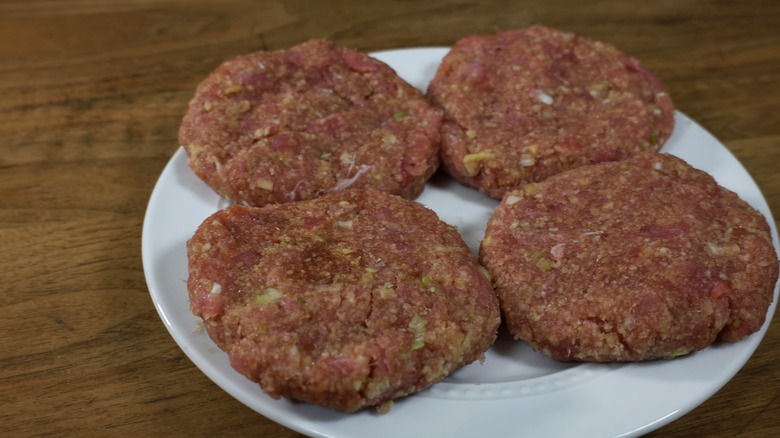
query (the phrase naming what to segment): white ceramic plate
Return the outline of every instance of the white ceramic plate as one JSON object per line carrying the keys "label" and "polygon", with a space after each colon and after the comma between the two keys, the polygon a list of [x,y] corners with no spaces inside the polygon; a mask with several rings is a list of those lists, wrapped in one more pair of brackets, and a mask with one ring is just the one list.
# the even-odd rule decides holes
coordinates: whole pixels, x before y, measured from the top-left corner
{"label": "white ceramic plate", "polygon": [[[143,264],[150,293],[163,322],[182,350],[209,378],[241,402],[265,416],[292,429],[314,437],[363,438],[430,436],[453,437],[484,436],[488,430],[491,437],[619,437],[640,435],[660,427],[685,414],[711,396],[738,372],[760,343],[774,312],[779,290],[761,331],[738,343],[716,345],[686,357],[665,361],[620,365],[557,363],[502,335],[487,354],[484,364],[471,364],[430,389],[397,401],[387,415],[378,415],[371,408],[351,415],[288,400],[272,400],[254,384],[230,368],[227,356],[214,345],[190,311],[186,288],[187,268],[185,244],[202,220],[227,204],[188,169],[185,152],[179,148],[161,175],[148,204],[143,230]],[[685,116],[677,112],[675,131],[663,149],[714,176],[720,184],[734,191],[765,215],[772,229],[775,248],[779,248],[776,228],[767,204],[753,180],[731,153],[706,131]],[[417,201],[436,211],[443,220],[457,227],[472,250],[477,250],[486,222],[497,202],[460,185],[445,176],[436,175]],[[424,91],[447,48],[422,48],[380,52],[372,54],[392,66],[407,81]]]}

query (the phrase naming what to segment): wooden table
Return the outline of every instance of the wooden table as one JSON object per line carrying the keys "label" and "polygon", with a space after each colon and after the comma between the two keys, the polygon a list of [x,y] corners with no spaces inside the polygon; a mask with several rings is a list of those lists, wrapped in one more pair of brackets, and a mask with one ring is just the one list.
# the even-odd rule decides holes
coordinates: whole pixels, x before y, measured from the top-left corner
{"label": "wooden table", "polygon": [[[186,358],[163,326],[148,293],[141,262],[141,230],[146,205],[159,173],[176,149],[178,125],[196,84],[223,60],[257,49],[282,49],[318,36],[366,51],[403,47],[450,45],[460,37],[541,23],[609,42],[639,59],[661,77],[678,107],[720,139],[739,158],[761,188],[776,218],[780,215],[780,4],[774,0],[735,2],[707,0],[611,1],[367,1],[223,1],[126,0],[121,2],[79,0],[51,1],[6,0],[0,4],[0,279],[0,435],[211,436],[215,435],[281,437],[300,436],[243,406],[211,382]],[[780,315],[753,357],[733,380],[693,412],[650,435],[668,437],[780,436]]]}

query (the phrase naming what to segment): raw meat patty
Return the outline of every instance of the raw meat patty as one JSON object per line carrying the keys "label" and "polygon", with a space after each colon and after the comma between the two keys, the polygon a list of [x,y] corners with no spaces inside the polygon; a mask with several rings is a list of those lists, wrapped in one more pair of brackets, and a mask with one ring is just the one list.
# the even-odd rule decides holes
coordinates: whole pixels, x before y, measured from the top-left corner
{"label": "raw meat patty", "polygon": [[657,77],[640,65],[636,59],[626,56],[612,46],[546,27],[535,26],[486,36],[472,36],[458,41],[443,60],[427,91],[430,101],[446,110],[443,124],[441,157],[444,169],[456,179],[498,199],[507,191],[529,182],[537,182],[562,171],[586,164],[623,159],[642,151],[658,151],[672,132],[674,123],[673,104]]}
{"label": "raw meat patty", "polygon": [[646,152],[624,161],[584,166],[506,194],[489,222],[480,250],[481,260],[494,277],[504,318],[511,333],[550,357],[564,361],[631,361],[674,357],[705,348],[715,340],[738,341],[759,330],[764,321],[778,275],[778,261],[765,218],[730,191],[719,186],[709,175],[670,155]]}
{"label": "raw meat patty", "polygon": [[189,164],[193,171],[219,194],[234,202],[255,206],[309,199],[348,188],[372,188],[414,199],[438,166],[441,113],[429,105],[422,94],[399,78],[393,70],[383,63],[357,51],[339,47],[327,41],[313,40],[287,50],[270,52],[256,52],[230,60],[220,66],[198,86],[179,131],[179,140],[189,155]]}
{"label": "raw meat patty", "polygon": [[311,200],[256,208],[234,205],[207,218],[188,243],[189,271],[188,286],[193,314],[200,316],[211,338],[228,353],[232,366],[275,398],[283,396],[350,412],[425,389],[465,364],[478,360],[494,341],[500,320],[498,301],[487,275],[454,228],[440,221],[434,213],[417,203],[379,191],[355,189]]}

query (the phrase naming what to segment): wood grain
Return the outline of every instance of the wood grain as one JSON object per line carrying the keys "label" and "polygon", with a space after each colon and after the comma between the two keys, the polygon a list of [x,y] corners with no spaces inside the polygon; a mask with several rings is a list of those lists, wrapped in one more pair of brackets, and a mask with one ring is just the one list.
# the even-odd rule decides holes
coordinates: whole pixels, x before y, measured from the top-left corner
{"label": "wood grain", "polygon": [[[177,146],[177,128],[196,84],[223,60],[252,50],[285,48],[312,38],[324,38],[365,51],[414,46],[445,46],[464,36],[543,23],[609,42],[639,59],[662,78],[678,108],[719,138],[747,168],[763,192],[775,217],[780,217],[780,2],[769,0],[736,2],[664,0],[645,2],[607,0],[577,1],[286,1],[62,0],[6,0],[0,6],[0,278],[4,293],[0,294],[0,436],[113,436],[300,436],[241,405],[208,380],[180,351],[157,316],[146,287],[140,256],[141,230],[146,204],[158,176]],[[682,418],[649,435],[656,437],[780,437],[780,369],[775,362],[780,352],[780,316],[776,316],[763,342],[739,374],[714,396]]]}

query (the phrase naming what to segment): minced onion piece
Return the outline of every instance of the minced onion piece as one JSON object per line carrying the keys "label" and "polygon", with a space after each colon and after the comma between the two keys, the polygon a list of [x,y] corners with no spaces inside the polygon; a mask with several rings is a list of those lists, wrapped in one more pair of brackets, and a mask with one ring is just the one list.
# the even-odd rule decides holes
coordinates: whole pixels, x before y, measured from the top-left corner
{"label": "minced onion piece", "polygon": [[480,169],[480,163],[484,160],[493,158],[496,155],[491,151],[488,150],[475,153],[465,155],[462,161],[466,169],[469,176],[474,176],[478,174]]}
{"label": "minced onion piece", "polygon": [[277,301],[284,296],[283,292],[275,288],[271,287],[263,290],[263,294],[254,297],[255,303],[264,304],[272,302]]}
{"label": "minced onion piece", "polygon": [[520,161],[520,165],[524,167],[528,167],[533,166],[536,162],[535,158],[533,155],[529,154],[521,154]]}
{"label": "minced onion piece", "polygon": [[506,205],[513,205],[522,200],[522,197],[513,194],[508,196],[507,197],[505,201]]}
{"label": "minced onion piece", "polygon": [[264,190],[268,190],[269,191],[273,189],[273,182],[267,179],[263,178],[259,178],[256,183],[257,187],[258,187]]}
{"label": "minced onion piece", "polygon": [[415,350],[421,348],[425,345],[425,334],[426,330],[427,322],[424,318],[416,314],[415,314],[409,324],[409,328],[413,331],[414,335],[414,340],[410,349]]}
{"label": "minced onion piece", "polygon": [[553,102],[553,98],[542,90],[536,90],[536,96],[539,101],[547,105],[551,105]]}
{"label": "minced onion piece", "polygon": [[478,268],[481,273],[492,283],[492,276],[488,270],[484,266],[480,265],[479,264]]}
{"label": "minced onion piece", "polygon": [[224,95],[228,95],[240,92],[243,90],[243,86],[240,84],[236,84],[226,87],[223,91]]}
{"label": "minced onion piece", "polygon": [[386,285],[380,288],[379,291],[380,298],[384,299],[391,298],[396,298],[397,296],[395,289]]}
{"label": "minced onion piece", "polygon": [[343,228],[352,228],[353,224],[353,221],[351,220],[345,220],[343,221],[339,221],[338,220],[337,225]]}

